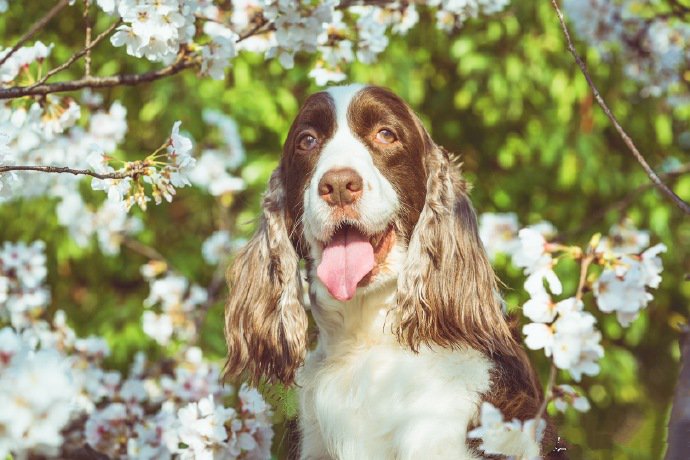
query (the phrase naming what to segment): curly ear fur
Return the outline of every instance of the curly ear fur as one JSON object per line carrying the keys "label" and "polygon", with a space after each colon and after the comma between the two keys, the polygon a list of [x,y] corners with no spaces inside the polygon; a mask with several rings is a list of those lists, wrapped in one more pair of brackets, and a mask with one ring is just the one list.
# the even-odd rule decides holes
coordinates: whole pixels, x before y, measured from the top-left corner
{"label": "curly ear fur", "polygon": [[398,305],[400,317],[396,333],[400,341],[416,351],[421,344],[434,345],[449,348],[466,345],[489,354],[517,355],[520,350],[503,315],[496,279],[479,237],[476,216],[467,194],[468,186],[461,177],[459,165],[452,162],[447,152],[430,142],[425,159],[427,182],[426,201],[409,242],[408,255],[398,283]]}
{"label": "curly ear fur", "polygon": [[308,319],[301,301],[303,297],[299,271],[299,258],[289,238],[285,215],[285,194],[280,166],[273,173],[263,200],[263,212],[258,229],[246,246],[240,251],[227,275],[229,297],[225,311],[225,335],[228,348],[228,357],[225,369],[226,376],[236,376],[247,370],[250,380],[256,383],[263,377],[271,381],[278,380],[288,385],[293,382],[296,369],[301,365],[306,352]]}

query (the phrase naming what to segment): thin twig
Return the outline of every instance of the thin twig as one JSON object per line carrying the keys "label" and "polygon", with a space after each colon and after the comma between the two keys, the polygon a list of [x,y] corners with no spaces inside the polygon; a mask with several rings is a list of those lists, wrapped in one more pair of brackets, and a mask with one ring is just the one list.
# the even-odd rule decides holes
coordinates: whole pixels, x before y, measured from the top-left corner
{"label": "thin twig", "polygon": [[551,364],[543,401],[542,402],[535,417],[534,430],[533,436],[536,441],[538,436],[536,436],[539,425],[545,414],[546,408],[552,397],[554,387],[557,374],[557,369],[555,364],[552,359]]}
{"label": "thin twig", "polygon": [[85,24],[85,48],[86,52],[85,59],[85,77],[89,77],[91,74],[91,40],[92,26],[91,21],[89,16],[90,0],[84,0],[84,6],[83,17]]}
{"label": "thin twig", "polygon": [[44,95],[51,93],[71,91],[87,88],[98,88],[111,87],[123,85],[132,86],[153,81],[170,76],[174,75],[186,69],[196,66],[197,62],[193,60],[182,59],[171,65],[161,69],[140,74],[125,74],[107,77],[86,77],[78,80],[38,85],[40,86],[29,86],[0,89],[0,99],[9,99],[27,96]]}
{"label": "thin twig", "polygon": [[262,27],[269,25],[268,31],[272,25],[269,21],[262,17],[260,21],[250,29],[244,33],[239,35],[239,37],[235,43],[239,43],[244,40],[252,36],[257,34]]}
{"label": "thin twig", "polygon": [[39,30],[42,28],[68,4],[69,0],[61,0],[40,19],[33,24],[29,29],[17,42],[6,55],[0,58],[0,66],[3,64]]}
{"label": "thin twig", "polygon": [[[557,375],[557,369],[555,363],[552,358],[550,369],[543,400],[535,417],[534,432],[534,439],[537,440],[536,433],[539,425],[544,416],[548,403],[553,399],[553,388],[554,388]],[[594,248],[589,245],[581,259],[579,280],[575,298],[579,301],[581,300],[584,293],[584,288],[586,284],[587,275],[589,267],[594,259]]]}
{"label": "thin twig", "polygon": [[0,174],[12,171],[34,171],[48,173],[66,173],[76,175],[86,175],[101,179],[122,179],[128,177],[132,177],[140,172],[135,170],[127,172],[99,173],[90,170],[80,169],[75,169],[67,167],[49,166],[24,166],[20,165],[18,166],[12,165],[10,166],[0,166]]}
{"label": "thin twig", "polygon": [[593,262],[594,258],[594,248],[588,246],[587,253],[583,258],[581,262],[580,276],[575,298],[581,302],[584,291],[589,266]]}
{"label": "thin twig", "polygon": [[553,6],[557,15],[567,42],[568,48],[588,83],[596,100],[606,115],[609,119],[635,159],[636,159],[652,182],[658,189],[670,199],[685,213],[690,215],[690,205],[684,201],[669,188],[659,177],[649,165],[630,137],[622,127],[602,97],[588,71],[584,62],[575,49],[571,37],[564,20],[563,14],[559,8],[556,0],[551,0]]}
{"label": "thin twig", "polygon": [[120,19],[109,26],[105,31],[100,34],[85,48],[71,56],[66,62],[50,71],[40,80],[28,88],[31,89],[43,85],[49,78],[71,66],[74,62],[86,54],[88,56],[91,49],[92,49],[96,46],[113,31],[116,27],[122,23],[122,19]]}
{"label": "thin twig", "polygon": [[169,266],[168,262],[164,256],[154,248],[143,243],[133,238],[125,236],[122,242],[126,247],[135,252],[149,259],[164,262]]}

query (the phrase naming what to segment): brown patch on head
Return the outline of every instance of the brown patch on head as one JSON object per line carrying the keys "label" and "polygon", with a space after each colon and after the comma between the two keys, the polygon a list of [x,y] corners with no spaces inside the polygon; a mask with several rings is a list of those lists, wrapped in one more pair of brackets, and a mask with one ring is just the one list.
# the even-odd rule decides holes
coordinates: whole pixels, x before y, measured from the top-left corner
{"label": "brown patch on head", "polygon": [[[353,132],[369,149],[374,163],[383,176],[390,182],[397,194],[401,207],[397,221],[397,232],[406,242],[409,238],[424,204],[426,176],[424,172],[423,157],[432,142],[409,107],[401,98],[386,89],[378,87],[365,87],[351,100],[347,113],[349,126]],[[395,141],[386,144],[377,141],[377,134],[382,130],[386,130],[394,135]]]}
{"label": "brown patch on head", "polygon": [[[321,151],[326,143],[334,134],[336,127],[334,102],[329,94],[325,92],[321,92],[312,95],[306,100],[295,119],[291,127],[284,145],[281,166],[284,172],[286,202],[291,238],[301,257],[305,257],[308,253],[306,244],[303,240],[301,219],[303,214],[303,205],[304,193],[312,177]],[[306,136],[311,136],[315,138],[317,143],[313,149],[307,150],[301,148],[300,141]]]}

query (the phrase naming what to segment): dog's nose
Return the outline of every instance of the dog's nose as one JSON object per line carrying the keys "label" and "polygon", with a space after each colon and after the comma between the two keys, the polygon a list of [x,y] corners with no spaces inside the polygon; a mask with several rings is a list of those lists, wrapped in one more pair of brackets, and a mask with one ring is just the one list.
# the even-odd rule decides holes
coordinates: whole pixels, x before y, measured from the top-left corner
{"label": "dog's nose", "polygon": [[350,205],[356,201],[362,194],[363,184],[362,178],[357,172],[350,168],[341,168],[337,169],[332,169],[326,172],[319,181],[318,188],[319,193],[323,200],[332,206],[341,206]]}

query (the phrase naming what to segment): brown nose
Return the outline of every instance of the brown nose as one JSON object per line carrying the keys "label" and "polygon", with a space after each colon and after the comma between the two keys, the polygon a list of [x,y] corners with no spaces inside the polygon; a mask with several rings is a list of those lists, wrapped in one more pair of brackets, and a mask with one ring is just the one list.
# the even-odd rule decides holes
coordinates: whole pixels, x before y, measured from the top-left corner
{"label": "brown nose", "polygon": [[357,172],[350,168],[331,169],[323,175],[318,184],[318,191],[322,198],[331,206],[341,206],[350,205],[356,201],[362,194],[363,182],[361,177]]}

